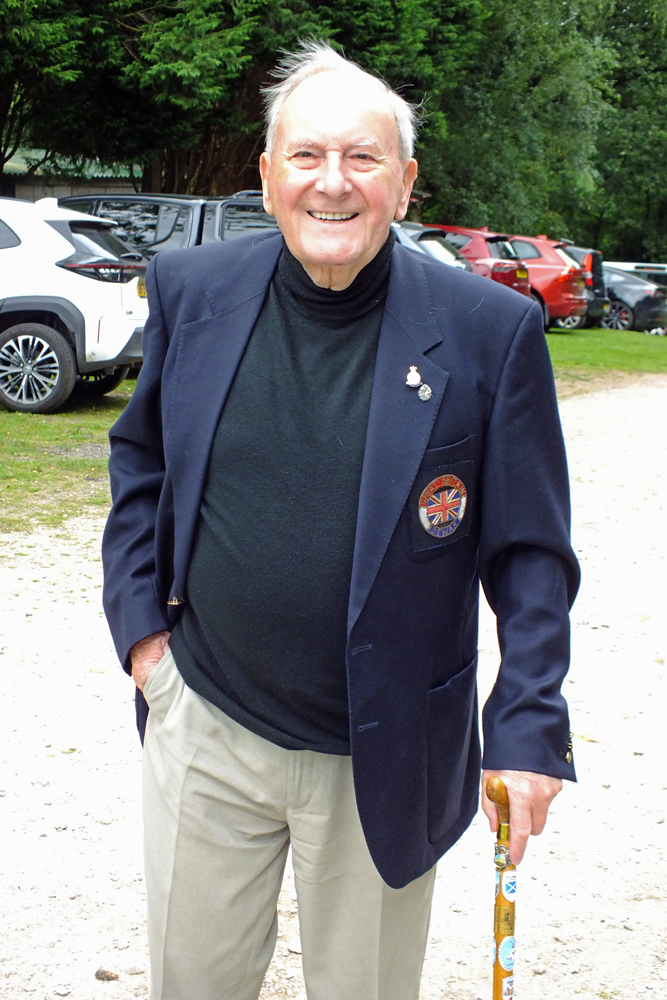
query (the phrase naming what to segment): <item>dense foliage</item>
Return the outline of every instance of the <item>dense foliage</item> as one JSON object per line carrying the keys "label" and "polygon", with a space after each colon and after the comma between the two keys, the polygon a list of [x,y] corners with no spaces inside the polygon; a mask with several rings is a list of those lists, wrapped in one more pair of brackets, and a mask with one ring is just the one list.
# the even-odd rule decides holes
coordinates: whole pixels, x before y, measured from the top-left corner
{"label": "dense foliage", "polygon": [[598,246],[610,257],[667,259],[667,198],[662,185],[667,136],[667,0],[477,0],[214,0],[0,0],[0,119],[3,163],[21,145],[46,149],[51,163],[98,161],[141,165],[143,189],[218,194],[258,185],[257,162],[262,146],[260,86],[268,81],[280,51],[307,37],[330,38],[363,66],[381,75],[416,103],[424,102],[425,120],[419,151],[421,200],[412,209],[427,220],[488,226],[507,231],[564,236]]}

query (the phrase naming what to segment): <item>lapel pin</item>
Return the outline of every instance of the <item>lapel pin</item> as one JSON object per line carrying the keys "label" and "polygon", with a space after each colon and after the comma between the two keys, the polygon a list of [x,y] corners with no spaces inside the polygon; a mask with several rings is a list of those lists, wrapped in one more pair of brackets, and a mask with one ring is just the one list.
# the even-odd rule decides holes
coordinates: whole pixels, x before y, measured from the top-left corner
{"label": "lapel pin", "polygon": [[422,384],[422,380],[416,366],[411,366],[409,372],[407,376],[406,383],[409,387],[415,388],[419,388]]}
{"label": "lapel pin", "polygon": [[429,400],[432,395],[432,391],[429,385],[424,383],[420,387],[418,391],[418,395],[421,401],[425,401]]}

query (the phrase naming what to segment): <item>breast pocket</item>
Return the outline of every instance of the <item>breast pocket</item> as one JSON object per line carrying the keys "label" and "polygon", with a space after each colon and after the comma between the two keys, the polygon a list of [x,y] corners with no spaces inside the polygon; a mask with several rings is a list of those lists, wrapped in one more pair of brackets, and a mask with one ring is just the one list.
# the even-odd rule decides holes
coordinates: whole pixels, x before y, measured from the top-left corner
{"label": "breast pocket", "polygon": [[417,554],[443,549],[469,536],[475,514],[476,490],[475,435],[464,440],[444,447],[430,449],[426,451],[409,496],[406,522],[408,548],[410,552]]}

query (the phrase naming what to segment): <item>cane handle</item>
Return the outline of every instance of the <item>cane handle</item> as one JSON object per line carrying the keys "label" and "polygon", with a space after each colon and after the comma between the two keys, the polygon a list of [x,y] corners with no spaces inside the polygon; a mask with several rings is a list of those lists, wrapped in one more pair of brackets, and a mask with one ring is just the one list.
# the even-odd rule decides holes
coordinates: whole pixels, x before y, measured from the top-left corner
{"label": "cane handle", "polygon": [[496,807],[498,815],[498,820],[500,824],[509,824],[509,801],[506,787],[502,780],[496,776],[492,776],[487,780],[486,787],[486,796]]}

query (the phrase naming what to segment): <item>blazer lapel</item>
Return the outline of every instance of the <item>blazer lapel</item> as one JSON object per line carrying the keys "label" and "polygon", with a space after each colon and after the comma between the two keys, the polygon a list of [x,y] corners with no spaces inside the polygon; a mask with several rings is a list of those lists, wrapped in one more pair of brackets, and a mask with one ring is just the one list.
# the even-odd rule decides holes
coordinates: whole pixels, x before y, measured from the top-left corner
{"label": "blazer lapel", "polygon": [[[442,337],[430,306],[429,288],[419,258],[398,245],[393,251],[389,287],[378,345],[361,482],[348,615],[348,634],[354,625],[365,603],[421,462],[450,375],[423,353],[442,341]],[[431,395],[427,400],[420,399],[417,389],[405,384],[411,365],[416,367],[423,382],[430,387]]]}

